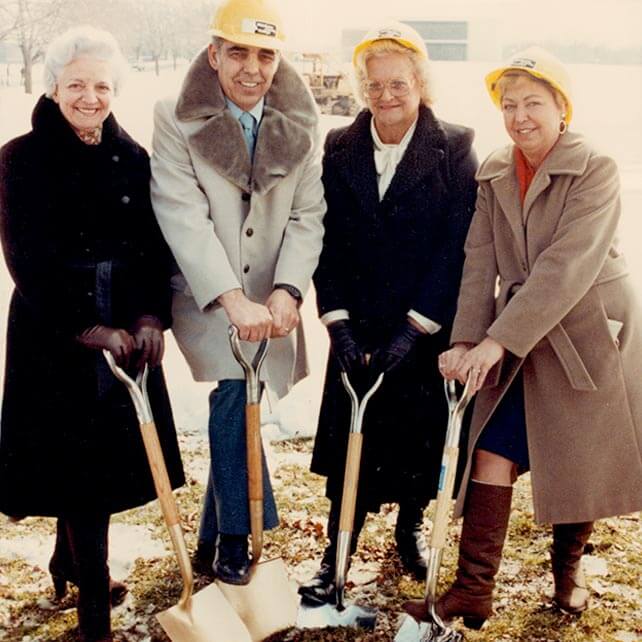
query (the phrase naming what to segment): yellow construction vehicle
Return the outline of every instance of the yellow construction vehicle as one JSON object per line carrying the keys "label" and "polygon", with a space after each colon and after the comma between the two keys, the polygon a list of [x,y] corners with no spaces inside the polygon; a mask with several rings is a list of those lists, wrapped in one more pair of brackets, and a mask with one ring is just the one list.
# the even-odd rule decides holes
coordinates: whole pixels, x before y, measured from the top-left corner
{"label": "yellow construction vehicle", "polygon": [[350,81],[346,74],[338,69],[331,70],[327,55],[315,53],[303,53],[300,57],[300,68],[322,113],[329,114],[351,116],[355,115],[359,108],[354,96]]}

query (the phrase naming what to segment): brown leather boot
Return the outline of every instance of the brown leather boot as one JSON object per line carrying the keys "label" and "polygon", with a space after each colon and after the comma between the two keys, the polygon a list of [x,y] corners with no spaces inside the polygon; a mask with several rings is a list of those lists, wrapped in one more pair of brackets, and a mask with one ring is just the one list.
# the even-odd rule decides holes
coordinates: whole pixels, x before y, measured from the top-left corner
{"label": "brown leather boot", "polygon": [[581,566],[581,559],[586,544],[593,530],[593,522],[570,524],[553,524],[553,545],[550,551],[555,586],[554,603],[561,609],[572,614],[579,614],[588,607],[589,593]]}
{"label": "brown leather boot", "polygon": [[[495,583],[495,576],[499,567],[509,519],[512,495],[512,487],[491,485],[471,481],[468,488],[459,551],[458,567],[455,581],[448,591],[437,601],[436,612],[444,622],[449,622],[455,617],[462,617],[465,625],[472,629],[479,629],[492,613],[492,596]],[[402,606],[414,619],[426,621],[430,619],[428,604],[424,601],[411,601]]]}

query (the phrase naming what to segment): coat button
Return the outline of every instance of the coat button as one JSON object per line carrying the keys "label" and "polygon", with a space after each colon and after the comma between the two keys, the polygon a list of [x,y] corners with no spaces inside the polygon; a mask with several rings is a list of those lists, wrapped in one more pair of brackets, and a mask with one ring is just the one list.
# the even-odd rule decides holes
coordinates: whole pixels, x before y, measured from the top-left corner
{"label": "coat button", "polygon": [[130,197],[126,195],[125,195],[121,197],[121,202],[124,204],[128,204],[130,201]]}
{"label": "coat button", "polygon": [[250,266],[246,264],[243,268],[243,272],[246,273],[248,273],[250,269]]}
{"label": "coat button", "polygon": [[247,236],[249,237],[253,236],[254,232],[253,228],[247,228],[246,233]]}
{"label": "coat button", "polygon": [[112,161],[117,163],[120,160],[118,155],[114,155],[113,157],[112,155]]}
{"label": "coat button", "polygon": [[246,202],[250,201],[251,197],[251,194],[247,192],[243,192],[241,197],[244,202]]}

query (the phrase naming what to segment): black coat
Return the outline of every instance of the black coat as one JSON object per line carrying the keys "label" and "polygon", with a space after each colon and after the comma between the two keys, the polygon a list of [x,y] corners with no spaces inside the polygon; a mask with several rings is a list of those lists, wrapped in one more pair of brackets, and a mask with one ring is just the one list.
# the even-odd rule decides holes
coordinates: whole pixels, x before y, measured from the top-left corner
{"label": "black coat", "polygon": [[[149,161],[147,153],[121,129],[111,114],[104,123],[102,142],[96,146],[85,145],[74,133],[54,102],[43,96],[34,109],[31,132],[9,142],[0,151],[0,218],[4,255],[15,285],[9,312],[5,380],[0,432],[0,511],[8,514],[51,515],[90,510],[114,512],[137,506],[156,497],[133,407],[126,389],[109,371],[101,353],[82,347],[74,338],[83,330],[96,324],[127,328],[143,314],[155,315],[167,326],[170,322],[169,255],[152,212],[149,196]],[[161,368],[150,373],[148,390],[173,486],[185,483],[174,424]]]}
{"label": "black coat", "polygon": [[[378,510],[380,502],[413,499],[424,505],[435,493],[447,419],[447,408],[436,356],[448,346],[449,331],[453,320],[464,257],[463,246],[474,208],[476,192],[475,174],[477,162],[472,146],[473,130],[436,120],[431,110],[422,106],[414,135],[381,202],[378,193],[369,111],[362,111],[351,126],[330,132],[326,140],[323,179],[328,207],[323,250],[314,279],[320,315],[336,309],[347,309],[358,341],[368,353],[387,342],[412,309],[443,326],[437,334],[422,336],[404,362],[385,377],[383,385],[370,401],[364,420],[364,441],[359,498],[369,510]],[[328,477],[327,494],[331,499],[340,497],[350,416],[349,399],[341,384],[337,362],[330,354],[312,463],[312,470]]]}

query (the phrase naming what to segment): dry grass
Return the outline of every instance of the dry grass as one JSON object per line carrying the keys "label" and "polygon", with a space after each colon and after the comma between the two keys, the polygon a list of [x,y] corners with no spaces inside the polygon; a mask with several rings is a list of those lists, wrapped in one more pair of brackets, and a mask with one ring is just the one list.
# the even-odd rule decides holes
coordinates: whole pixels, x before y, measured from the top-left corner
{"label": "dry grass", "polygon": [[[561,614],[550,605],[551,582],[548,559],[550,529],[533,523],[527,477],[517,483],[507,547],[498,579],[496,614],[480,632],[465,631],[468,642],[630,642],[642,639],[642,537],[640,515],[601,521],[592,537],[588,570],[605,574],[588,576],[593,592],[591,608],[579,618]],[[392,640],[397,629],[401,602],[423,594],[423,586],[402,571],[394,550],[393,528],[397,508],[386,505],[379,515],[368,517],[349,578],[347,598],[379,609],[376,629],[372,632],[351,629],[293,630],[274,635],[269,642],[363,642]],[[326,543],[325,528],[328,503],[324,496],[324,480],[307,471],[312,442],[304,440],[274,445],[274,484],[281,515],[281,528],[266,535],[266,556],[282,556],[295,580],[302,581],[313,573]],[[71,642],[76,639],[75,591],[56,603],[45,571],[17,556],[0,558],[0,639],[9,642]],[[118,640],[129,642],[167,642],[153,614],[176,603],[182,587],[171,555],[137,559],[128,576],[130,595],[125,604],[113,610],[112,617]],[[177,493],[189,548],[195,547],[202,488],[193,471],[202,470],[206,456],[206,446],[192,437],[189,445],[183,444],[189,483]],[[0,540],[38,536],[53,544],[53,520],[31,518],[19,524],[0,523]],[[113,521],[128,525],[146,525],[153,537],[169,543],[156,503],[116,516]],[[459,525],[451,526],[451,536],[441,573],[440,590],[453,578]],[[207,585],[207,578],[197,577],[197,589]],[[424,521],[429,531],[429,518]]]}

